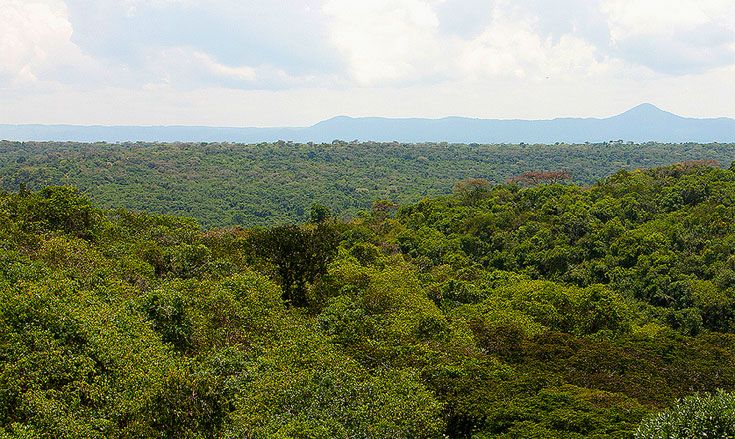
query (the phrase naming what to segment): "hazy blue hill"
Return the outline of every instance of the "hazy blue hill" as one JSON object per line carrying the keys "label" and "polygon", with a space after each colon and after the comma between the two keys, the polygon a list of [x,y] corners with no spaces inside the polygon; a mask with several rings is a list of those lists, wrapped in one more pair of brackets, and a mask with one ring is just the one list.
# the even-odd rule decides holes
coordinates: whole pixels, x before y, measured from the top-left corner
{"label": "hazy blue hill", "polygon": [[403,119],[338,117],[325,121],[305,130],[312,138],[326,142],[328,138],[411,142],[434,141],[490,143],[546,143],[565,142],[576,143],[621,140],[639,142],[653,141],[666,142],[735,142],[735,120],[726,118],[712,119],[702,119],[684,118],[662,110],[650,104],[642,104],[622,114],[605,119],[583,118],[562,118],[551,120],[493,120],[452,117],[434,120],[430,119]]}
{"label": "hazy blue hill", "polygon": [[706,119],[685,118],[659,109],[651,104],[642,104],[622,114],[602,121],[604,127],[610,135],[620,132],[625,140],[642,141],[655,140],[675,142],[684,142],[696,139],[704,142],[719,141],[729,141],[735,138],[735,120],[726,118]]}
{"label": "hazy blue hill", "polygon": [[605,119],[585,118],[562,118],[550,120],[496,120],[450,117],[439,119],[366,117],[358,118],[340,116],[304,128],[240,128],[161,126],[140,127],[132,126],[12,125],[0,125],[0,138],[10,140],[80,141],[86,142],[101,141],[115,142],[130,141],[234,142],[251,143],[287,140],[302,142],[330,142],[335,139],[370,141],[485,143],[553,143],[557,142],[578,143],[617,140],[640,142],[652,141],[677,143],[686,142],[735,142],[735,120],[727,118],[705,119],[685,118],[662,110],[650,104],[642,104],[622,114]]}
{"label": "hazy blue hill", "polygon": [[48,141],[106,142],[146,141],[153,142],[229,142],[256,143],[262,141],[283,139],[291,136],[290,132],[299,129],[283,128],[248,128],[177,126],[89,126],[67,125],[0,125],[0,137],[4,140],[31,141],[29,140]]}

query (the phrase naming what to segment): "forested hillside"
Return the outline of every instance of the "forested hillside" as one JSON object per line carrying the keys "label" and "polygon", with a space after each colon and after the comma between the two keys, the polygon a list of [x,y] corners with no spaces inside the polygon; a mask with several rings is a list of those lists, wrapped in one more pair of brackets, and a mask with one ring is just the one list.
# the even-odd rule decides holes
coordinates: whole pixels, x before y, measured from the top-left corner
{"label": "forested hillside", "polygon": [[513,176],[530,171],[568,171],[575,183],[591,183],[618,170],[659,166],[692,159],[708,159],[728,163],[735,159],[735,144],[631,144],[613,143],[570,145],[489,145],[366,143],[335,142],[328,145],[280,143],[251,145],[235,144],[86,144],[72,143],[0,142],[0,187],[6,190],[37,189],[50,185],[74,185],[89,195],[100,208],[121,208],[193,217],[206,227],[271,225],[306,221],[311,204],[327,205],[339,217],[355,217],[360,211],[369,210],[373,200],[382,199],[400,204],[413,203],[424,197],[450,194],[455,181],[478,177],[498,184]]}
{"label": "forested hillside", "polygon": [[[267,228],[224,228],[203,230],[194,219],[100,208],[73,187],[56,187],[0,193],[0,437],[248,437],[535,438],[631,438],[645,418],[698,391],[735,390],[735,172],[701,161],[646,170],[620,171],[591,186],[536,184],[531,178],[494,186],[475,179],[458,184],[454,194],[398,206],[378,201],[367,214],[348,221],[334,220],[323,206],[310,209],[308,223]],[[45,159],[79,170],[104,157],[125,156],[119,146],[67,146],[69,151],[30,160],[41,170]],[[236,146],[148,146],[139,146],[148,154],[189,148],[199,151]],[[645,436],[668,417],[647,420],[638,437]],[[601,146],[576,146],[623,157]],[[82,161],[70,159],[81,151],[91,151]],[[144,176],[151,162],[141,160],[139,169]],[[634,156],[638,145],[618,149]],[[707,151],[726,151],[729,146],[709,147]],[[115,161],[108,176],[114,180]]]}

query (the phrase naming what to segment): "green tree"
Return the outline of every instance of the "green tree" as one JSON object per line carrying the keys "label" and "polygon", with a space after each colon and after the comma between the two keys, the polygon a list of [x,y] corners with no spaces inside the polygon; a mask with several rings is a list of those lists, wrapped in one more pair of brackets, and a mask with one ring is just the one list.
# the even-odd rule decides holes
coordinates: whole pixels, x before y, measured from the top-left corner
{"label": "green tree", "polygon": [[292,306],[303,307],[308,306],[307,285],[315,281],[318,277],[326,272],[327,266],[336,252],[337,237],[336,230],[328,224],[323,223],[309,227],[302,227],[294,225],[277,226],[265,231],[255,238],[257,251],[260,257],[272,263],[275,268],[275,273],[283,289],[283,300]]}
{"label": "green tree", "polygon": [[310,212],[310,222],[315,224],[322,223],[326,221],[331,218],[332,214],[329,208],[320,204],[316,203],[311,205]]}
{"label": "green tree", "polygon": [[650,416],[642,422],[635,435],[635,439],[679,439],[702,438],[735,438],[735,398],[732,394],[721,391],[714,394],[697,394],[685,398],[666,411]]}

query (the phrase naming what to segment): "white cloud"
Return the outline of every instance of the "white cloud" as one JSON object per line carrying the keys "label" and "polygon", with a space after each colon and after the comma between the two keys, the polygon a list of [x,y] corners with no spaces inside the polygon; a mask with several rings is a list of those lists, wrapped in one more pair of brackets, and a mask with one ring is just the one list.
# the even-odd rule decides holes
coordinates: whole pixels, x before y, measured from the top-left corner
{"label": "white cloud", "polygon": [[327,0],[322,9],[330,21],[332,43],[346,56],[351,76],[360,84],[365,85],[398,82],[413,78],[424,78],[444,69],[442,58],[446,52],[446,44],[438,38],[439,21],[433,7],[436,2],[416,0]]}
{"label": "white cloud", "polygon": [[735,115],[735,1],[723,0],[369,0],[0,0],[0,120],[11,122],[122,123],[170,123],[226,125],[302,125],[338,114],[441,117],[452,114],[465,116],[539,118],[567,115],[610,115],[647,100],[684,115]]}
{"label": "white cloud", "polygon": [[144,67],[145,73],[141,78],[147,87],[155,88],[159,85],[183,91],[214,87],[225,87],[233,89],[250,89],[254,90],[287,89],[317,85],[324,82],[323,78],[307,75],[292,75],[280,68],[266,64],[257,66],[239,65],[229,65],[221,62],[213,55],[192,47],[170,47],[150,49],[145,57]]}
{"label": "white cloud", "polygon": [[557,41],[550,37],[543,37],[535,27],[535,20],[530,17],[512,17],[506,14],[505,10],[498,6],[493,13],[493,19],[481,34],[464,45],[460,64],[466,77],[477,79],[484,77],[515,76],[519,78],[540,79],[551,77],[568,77],[589,74],[600,70],[601,65],[598,61],[597,49],[592,44],[571,34],[564,34]]}
{"label": "white cloud", "polygon": [[158,8],[163,8],[171,6],[188,6],[199,2],[197,0],[113,0],[120,3],[125,10],[128,16],[133,16],[138,12],[139,8],[145,8],[149,7]]}
{"label": "white cloud", "polygon": [[67,18],[65,5],[62,1],[50,0],[0,0],[0,74],[12,83],[36,82],[48,68],[53,68],[55,64],[73,62],[81,58],[81,52],[70,40],[73,29]]}
{"label": "white cloud", "polygon": [[617,50],[617,55],[629,61],[644,65],[661,72],[672,74],[684,74],[705,71],[709,69],[735,64],[735,3],[730,0],[605,0],[602,5],[602,9],[608,16],[613,47]]}
{"label": "white cloud", "polygon": [[258,75],[253,67],[247,66],[230,66],[220,63],[210,55],[199,50],[183,47],[176,47],[152,51],[149,55],[150,68],[158,73],[159,79],[168,84],[174,84],[182,82],[193,82],[194,85],[208,82],[207,80],[217,80],[221,79],[239,82],[252,82],[256,80]]}
{"label": "white cloud", "polygon": [[335,56],[334,49],[327,37],[326,21],[322,15],[319,0],[66,0],[74,30],[73,40],[87,52],[101,59],[129,66],[133,69],[145,69],[149,52],[163,48],[188,47],[208,54],[226,66],[253,66],[270,65],[283,70],[294,76],[313,75],[325,72],[330,75],[343,67],[341,57]]}
{"label": "white cloud", "polygon": [[645,35],[667,33],[672,34],[683,29],[692,29],[699,25],[704,24],[710,21],[698,3],[690,0],[649,0],[645,1],[623,0],[606,0],[603,4],[602,8],[608,15],[610,19],[612,39],[619,41],[635,35]]}
{"label": "white cloud", "polygon": [[[347,58],[352,78],[362,85],[383,85],[399,83],[422,83],[443,80],[493,79],[511,76],[522,78],[542,79],[551,75],[567,77],[605,71],[605,57],[599,53],[595,45],[571,33],[562,33],[555,38],[551,35],[543,35],[539,30],[539,18],[532,11],[506,0],[485,1],[479,18],[473,21],[469,18],[453,21],[450,34],[444,33],[440,17],[447,17],[447,11],[457,1],[384,0],[367,2],[359,1],[329,0],[324,5],[324,10],[331,21],[332,41]],[[461,3],[478,5],[476,1],[461,0]],[[461,28],[466,26],[472,31],[464,33]]]}
{"label": "white cloud", "polygon": [[218,62],[209,55],[200,51],[196,51],[192,53],[194,59],[198,61],[208,72],[216,76],[244,81],[255,81],[257,78],[257,74],[254,68],[247,66],[240,66],[234,67],[225,65]]}

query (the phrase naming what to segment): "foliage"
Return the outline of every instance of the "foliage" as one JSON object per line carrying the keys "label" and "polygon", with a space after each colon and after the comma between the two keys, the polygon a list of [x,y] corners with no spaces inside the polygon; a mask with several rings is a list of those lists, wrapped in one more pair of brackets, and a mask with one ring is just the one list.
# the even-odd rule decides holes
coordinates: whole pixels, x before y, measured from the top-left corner
{"label": "foliage", "polygon": [[528,171],[512,177],[506,181],[511,184],[527,185],[525,186],[536,185],[542,183],[560,183],[566,180],[572,180],[572,174],[566,171]]}
{"label": "foliage", "polygon": [[336,249],[336,233],[331,226],[320,222],[317,226],[309,228],[290,225],[273,227],[254,237],[256,252],[260,257],[272,263],[275,269],[275,273],[283,288],[283,300],[290,304],[302,307],[308,305],[307,294],[307,284],[315,281],[318,277],[326,272],[327,265]]}
{"label": "foliage", "polygon": [[735,438],[735,396],[721,391],[715,394],[707,395],[693,395],[685,398],[666,411],[656,414],[645,419],[635,434],[636,439],[669,439],[709,437],[716,438]]}
{"label": "foliage", "polygon": [[266,226],[309,221],[313,204],[325,205],[337,218],[356,217],[361,211],[369,211],[374,200],[382,199],[401,205],[416,202],[423,198],[450,194],[454,184],[459,181],[486,180],[496,185],[524,173],[569,171],[577,183],[590,184],[621,169],[630,170],[671,164],[678,161],[706,159],[728,164],[735,158],[735,144],[625,144],[614,142],[594,144],[518,145],[359,143],[304,144],[281,142],[250,145],[223,143],[137,143],[105,144],[14,142],[0,141],[0,190],[39,189],[51,185],[72,185],[89,194],[98,206],[194,217],[207,228],[233,225]]}
{"label": "foliage", "polygon": [[398,206],[385,196],[373,203],[372,209],[348,221],[333,217],[326,206],[314,205],[309,223],[269,227],[202,229],[197,221],[175,216],[97,208],[84,193],[69,187],[51,187],[38,191],[0,192],[0,437],[272,437],[563,438],[702,437],[695,429],[708,428],[719,437],[731,436],[732,419],[735,378],[735,173],[708,162],[690,162],[654,169],[618,172],[590,186],[544,182],[495,185],[484,180],[461,180],[453,194]]}

